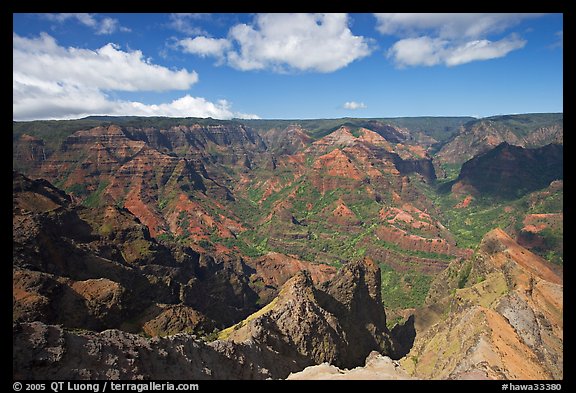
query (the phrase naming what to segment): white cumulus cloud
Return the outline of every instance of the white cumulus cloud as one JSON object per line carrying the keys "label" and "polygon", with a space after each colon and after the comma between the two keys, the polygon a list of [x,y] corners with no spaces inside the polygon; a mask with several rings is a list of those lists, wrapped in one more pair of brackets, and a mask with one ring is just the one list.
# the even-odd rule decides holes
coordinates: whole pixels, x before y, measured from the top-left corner
{"label": "white cumulus cloud", "polygon": [[178,41],[177,44],[184,52],[199,55],[203,57],[210,56],[222,58],[227,50],[231,48],[231,43],[226,39],[220,39],[210,38],[202,36],[200,36],[193,38],[188,38]]}
{"label": "white cumulus cloud", "polygon": [[230,29],[226,38],[217,39],[200,36],[189,41],[183,40],[178,43],[185,51],[205,56],[209,55],[221,58],[225,56],[227,64],[239,70],[259,70],[266,69],[278,72],[299,71],[332,72],[347,66],[354,61],[369,55],[373,51],[371,39],[353,35],[348,25],[348,18],[346,14],[303,14],[257,14],[252,24],[237,24]]}
{"label": "white cumulus cloud", "polygon": [[367,106],[362,102],[348,101],[350,102],[345,102],[343,106],[344,109],[354,110],[361,109],[365,109]]}
{"label": "white cumulus cloud", "polygon": [[38,38],[25,38],[13,33],[13,119],[18,120],[75,118],[95,114],[215,117],[224,119],[235,117],[254,117],[254,115],[233,112],[228,102],[224,100],[213,103],[200,97],[192,97],[188,94],[171,102],[155,105],[111,99],[109,93],[117,91],[162,91],[187,90],[199,80],[196,72],[183,69],[175,70],[154,64],[139,51],[124,51],[114,44],[108,44],[96,50],[60,46],[53,37],[43,32]]}
{"label": "white cumulus cloud", "polygon": [[61,23],[70,20],[75,20],[84,25],[93,29],[96,33],[101,35],[106,34],[111,34],[117,31],[128,32],[131,30],[127,27],[121,26],[118,20],[113,18],[107,17],[101,18],[95,14],[83,13],[65,13],[51,14],[40,14],[46,19]]}
{"label": "white cumulus cloud", "polygon": [[210,117],[218,119],[244,118],[247,119],[259,119],[258,115],[232,112],[230,103],[225,100],[219,100],[215,103],[208,101],[201,97],[193,97],[188,94],[169,103],[165,103],[157,105],[147,105],[137,102],[122,102],[120,106],[115,110],[115,114],[119,114],[138,116],[157,116],[180,117]]}
{"label": "white cumulus cloud", "polygon": [[425,36],[414,38],[408,38],[397,41],[387,52],[387,56],[395,61],[398,66],[415,66],[419,65],[432,66],[440,63],[446,47],[447,41],[440,39],[436,39]]}
{"label": "white cumulus cloud", "polygon": [[393,60],[398,67],[415,66],[432,66],[440,64],[448,66],[454,66],[476,61],[493,59],[503,57],[515,50],[521,49],[526,45],[526,41],[513,33],[497,40],[489,39],[490,35],[501,34],[526,19],[539,17],[543,14],[497,14],[491,13],[445,14],[439,13],[433,14],[409,13],[407,14],[375,14],[377,21],[377,29],[383,34],[401,37],[386,53],[387,57]]}
{"label": "white cumulus cloud", "polygon": [[30,78],[35,78],[45,81],[55,81],[65,84],[84,85],[102,89],[129,91],[137,91],[146,90],[150,91],[185,90],[198,81],[198,76],[196,72],[189,72],[185,69],[173,70],[152,63],[143,56],[142,52],[137,50],[128,52],[123,51],[113,44],[108,44],[98,49],[94,50],[71,47],[67,48],[59,46],[53,37],[43,32],[39,37],[30,39],[13,34],[14,75],[18,76],[22,74]]}
{"label": "white cumulus cloud", "polygon": [[464,44],[451,49],[445,60],[446,65],[451,66],[463,64],[474,61],[481,60],[487,60],[506,56],[509,52],[525,47],[526,41],[513,35],[512,36],[493,42],[485,39],[470,41]]}
{"label": "white cumulus cloud", "polygon": [[400,67],[411,66],[431,66],[439,64],[443,64],[447,66],[456,66],[474,61],[494,59],[506,56],[510,52],[525,46],[526,41],[513,35],[497,41],[479,40],[466,41],[461,43],[454,43],[448,40],[437,38],[431,38],[426,36],[414,38],[408,38],[397,41],[387,52],[387,56],[393,59],[396,64]]}

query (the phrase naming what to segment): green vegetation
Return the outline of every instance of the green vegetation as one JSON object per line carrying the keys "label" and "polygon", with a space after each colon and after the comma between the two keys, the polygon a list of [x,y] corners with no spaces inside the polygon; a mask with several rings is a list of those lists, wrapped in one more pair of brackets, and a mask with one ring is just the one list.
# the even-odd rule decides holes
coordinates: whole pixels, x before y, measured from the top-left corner
{"label": "green vegetation", "polygon": [[244,320],[234,325],[219,332],[217,337],[221,340],[225,340],[229,338],[232,333],[240,329],[248,323],[253,320],[265,314],[274,309],[278,301],[278,297],[275,297],[271,302],[259,310],[249,316]]}
{"label": "green vegetation", "polygon": [[425,195],[432,200],[438,211],[440,220],[445,225],[452,235],[456,238],[458,247],[465,248],[475,248],[479,243],[484,235],[491,230],[497,227],[506,228],[512,226],[519,220],[521,220],[518,209],[506,209],[507,203],[488,197],[477,197],[465,208],[455,208],[456,205],[464,199],[464,197],[456,197],[451,193],[442,193],[436,192],[435,186],[430,185],[420,182],[411,182]]}
{"label": "green vegetation", "polygon": [[89,118],[74,120],[46,120],[17,122],[13,122],[13,140],[17,140],[23,134],[27,134],[43,140],[46,147],[51,151],[57,150],[63,141],[70,135],[79,130],[84,130],[104,125],[110,124],[111,120],[106,121]]}
{"label": "green vegetation", "polygon": [[395,251],[401,254],[416,257],[447,261],[451,261],[454,257],[450,255],[431,252],[422,251],[416,250],[409,250],[401,248],[399,245],[381,240],[375,238],[374,243],[379,246],[386,249]]}
{"label": "green vegetation", "polygon": [[158,202],[158,207],[161,211],[162,210],[168,205],[169,201],[167,199],[163,199]]}
{"label": "green vegetation", "polygon": [[[529,214],[563,213],[563,191],[561,186],[547,188],[540,191],[536,191],[511,200],[503,200],[496,197],[478,194],[466,208],[454,208],[457,204],[463,200],[465,196],[456,196],[451,193],[437,192],[445,183],[439,182],[435,185],[429,185],[415,180],[411,182],[427,197],[432,201],[437,208],[439,219],[456,239],[458,247],[475,249],[486,233],[495,228],[501,228],[512,236],[522,230],[524,217]],[[543,245],[531,250],[553,263],[563,264],[563,251],[562,247],[563,233],[563,223],[552,223],[537,234],[544,239]]]}
{"label": "green vegetation", "polygon": [[87,189],[85,184],[73,184],[72,186],[68,187],[65,191],[68,193],[73,194],[77,196],[82,197],[86,196],[89,192]]}
{"label": "green vegetation", "polygon": [[466,261],[466,262],[460,271],[458,275],[458,288],[460,289],[464,288],[464,287],[468,281],[472,268],[472,264],[470,261]]}
{"label": "green vegetation", "polygon": [[210,333],[205,334],[201,335],[201,340],[205,342],[211,342],[217,340],[219,336],[220,332],[221,331],[217,328],[213,328],[215,329]]}
{"label": "green vegetation", "polygon": [[180,229],[181,227],[182,233],[176,240],[183,243],[186,243],[191,234],[190,231],[190,223],[188,213],[183,210],[179,212],[177,219],[177,224]]}
{"label": "green vegetation", "polygon": [[99,233],[103,236],[105,236],[105,237],[112,233],[113,228],[112,224],[108,223],[104,223],[99,229]]}
{"label": "green vegetation", "polygon": [[445,178],[441,178],[437,180],[438,186],[454,180],[458,177],[461,167],[461,164],[457,164],[439,163],[440,168],[444,171],[445,175]]}
{"label": "green vegetation", "polygon": [[255,188],[256,189],[248,189],[248,197],[251,202],[255,203],[259,202],[262,198],[264,193],[264,190],[259,189]]}
{"label": "green vegetation", "polygon": [[198,245],[208,252],[212,252],[216,250],[215,249],[214,245],[210,241],[203,239],[199,241]]}
{"label": "green vegetation", "polygon": [[550,250],[545,253],[544,257],[549,261],[555,264],[563,266],[563,257],[562,253],[556,251]]}
{"label": "green vegetation", "polygon": [[214,244],[220,244],[234,251],[238,251],[243,255],[255,258],[264,255],[269,251],[267,246],[268,238],[260,238],[252,231],[246,231],[237,237],[221,238],[215,231],[210,237],[210,242]]}
{"label": "green vegetation", "polygon": [[108,180],[104,180],[99,183],[99,184],[97,189],[89,195],[86,198],[83,202],[83,206],[84,205],[88,207],[94,207],[98,206],[102,203],[102,199],[101,197],[103,192],[110,182]]}
{"label": "green vegetation", "polygon": [[169,243],[175,241],[175,239],[174,235],[170,232],[165,232],[156,236],[156,239],[161,242],[167,242]]}
{"label": "green vegetation", "polygon": [[447,219],[447,227],[450,231],[457,239],[457,243],[460,247],[469,248],[475,248],[479,243],[484,235],[491,230],[497,227],[504,228],[513,224],[518,220],[517,213],[513,212],[506,212],[504,204],[498,204],[494,205],[488,204],[477,204],[465,209],[452,209],[445,212]]}
{"label": "green vegetation", "polygon": [[385,264],[380,264],[382,279],[382,300],[386,308],[395,309],[401,309],[418,307],[423,305],[429,290],[432,280],[432,276],[414,271],[400,272]]}
{"label": "green vegetation", "polygon": [[351,127],[350,129],[350,133],[355,137],[357,138],[361,136],[360,129],[359,127]]}
{"label": "green vegetation", "polygon": [[537,204],[529,207],[529,212],[532,214],[555,213],[563,212],[563,193],[560,189],[560,191],[552,192],[541,195],[539,199]]}

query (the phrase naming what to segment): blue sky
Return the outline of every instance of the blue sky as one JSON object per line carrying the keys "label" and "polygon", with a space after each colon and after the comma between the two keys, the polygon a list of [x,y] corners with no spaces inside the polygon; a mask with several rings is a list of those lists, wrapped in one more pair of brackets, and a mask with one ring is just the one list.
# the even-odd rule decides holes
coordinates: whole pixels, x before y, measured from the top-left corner
{"label": "blue sky", "polygon": [[17,120],[78,118],[90,115],[123,115],[231,118],[299,119],[312,118],[428,116],[469,116],[484,117],[501,114],[563,111],[563,14],[13,14],[13,119]]}

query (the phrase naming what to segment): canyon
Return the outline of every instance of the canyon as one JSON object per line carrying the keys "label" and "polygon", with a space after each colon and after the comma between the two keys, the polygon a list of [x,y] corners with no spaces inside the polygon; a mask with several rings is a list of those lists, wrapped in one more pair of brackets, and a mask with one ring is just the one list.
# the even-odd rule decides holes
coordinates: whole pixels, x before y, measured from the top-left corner
{"label": "canyon", "polygon": [[531,114],[486,118],[421,118],[313,120],[235,120],[111,117],[99,117],[57,122],[14,122],[13,133],[13,377],[20,379],[340,379],[563,379],[563,114]]}

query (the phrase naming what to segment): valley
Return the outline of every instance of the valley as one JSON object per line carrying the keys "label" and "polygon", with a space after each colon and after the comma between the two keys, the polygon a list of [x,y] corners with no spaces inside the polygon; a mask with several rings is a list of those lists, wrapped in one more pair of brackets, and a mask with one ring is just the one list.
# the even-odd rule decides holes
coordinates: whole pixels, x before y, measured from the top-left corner
{"label": "valley", "polygon": [[[441,117],[373,119],[258,120],[92,116],[81,120],[13,122],[13,302],[14,376],[20,378],[115,378],[282,379],[323,362],[342,369],[386,364],[392,377],[427,379],[563,379],[563,113],[496,116],[491,118]],[[80,357],[72,354],[93,347],[103,348]]]}

